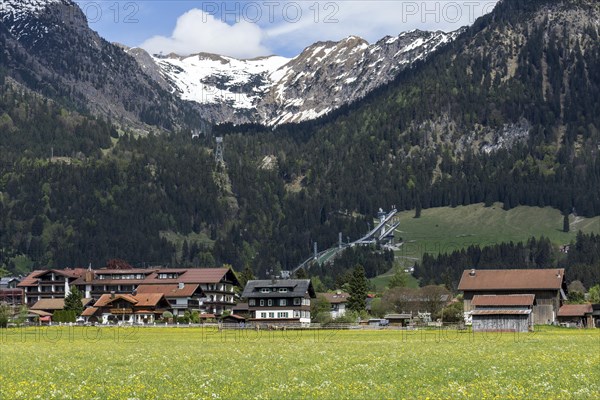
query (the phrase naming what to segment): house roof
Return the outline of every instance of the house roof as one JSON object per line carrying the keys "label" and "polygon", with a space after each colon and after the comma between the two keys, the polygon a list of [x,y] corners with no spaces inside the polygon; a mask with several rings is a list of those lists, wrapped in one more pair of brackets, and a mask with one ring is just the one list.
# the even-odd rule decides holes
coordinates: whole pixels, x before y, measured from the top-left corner
{"label": "house roof", "polygon": [[139,293],[135,295],[123,294],[115,294],[114,296],[111,294],[104,294],[98,299],[94,305],[94,307],[102,307],[109,306],[113,302],[119,299],[122,299],[138,307],[152,306],[156,306],[164,297],[163,293]]}
{"label": "house roof", "polygon": [[32,309],[28,311],[30,312],[28,313],[42,317],[48,316],[52,316],[52,314],[44,311],[42,310],[34,310]]}
{"label": "house roof", "polygon": [[528,315],[533,311],[530,309],[525,310],[521,309],[495,309],[493,310],[472,310],[470,315]]}
{"label": "house roof", "polygon": [[502,270],[465,270],[462,275],[458,289],[464,291],[493,290],[560,290],[563,284],[564,278],[564,269],[506,269]]}
{"label": "house roof", "polygon": [[119,299],[122,299],[130,303],[135,305],[138,301],[134,297],[133,295],[125,294],[104,294],[95,302],[94,307],[104,307]]}
{"label": "house roof", "polygon": [[96,307],[88,307],[82,312],[81,316],[93,316],[98,310],[98,308]]}
{"label": "house roof", "polygon": [[16,277],[3,277],[1,278],[0,279],[0,286],[5,285],[7,285],[14,281],[19,281],[20,279]]}
{"label": "house roof", "polygon": [[[144,280],[143,284],[165,284],[172,283],[176,284],[181,283],[218,283],[224,280],[230,281],[237,285],[239,285],[237,278],[230,268],[190,268],[188,269],[167,269],[157,270],[151,274]],[[180,275],[177,278],[165,279],[158,278],[160,273],[176,273]]]}
{"label": "house roof", "polygon": [[586,314],[590,314],[594,311],[591,304],[571,304],[569,305],[565,305],[561,306],[558,312],[558,317],[582,317]]}
{"label": "house roof", "polygon": [[328,302],[332,304],[336,304],[347,303],[348,299],[351,296],[347,293],[320,293],[316,294],[319,296],[323,296]]}
{"label": "house roof", "polygon": [[530,294],[524,294],[522,295],[475,295],[472,300],[471,304],[474,306],[532,306],[536,295]]}
{"label": "house roof", "polygon": [[[288,297],[303,297],[308,293],[311,298],[317,297],[316,296],[314,289],[310,280],[308,279],[280,279],[276,280],[252,280],[248,281],[241,296],[244,298],[251,298]],[[263,288],[276,289],[278,290],[265,293],[261,293],[260,289]],[[289,290],[285,293],[279,293],[278,288],[286,288]]]}
{"label": "house roof", "polygon": [[246,312],[249,311],[249,306],[247,302],[243,302],[242,303],[238,303],[231,309],[235,312],[236,311]]}
{"label": "house roof", "polygon": [[[31,310],[60,310],[64,309],[64,305],[65,299],[63,298],[58,298],[54,299],[42,299],[36,302],[31,308]],[[84,307],[93,300],[90,298],[84,298],[81,300]]]}
{"label": "house roof", "polygon": [[170,298],[181,298],[190,297],[199,289],[199,284],[185,284],[183,288],[180,289],[178,284],[153,285],[149,284],[143,284],[138,286],[136,290],[138,294],[149,293],[162,293],[165,297]]}
{"label": "house roof", "polygon": [[231,318],[240,321],[244,321],[246,318],[242,316],[234,314],[231,314],[222,318],[226,319],[224,318]]}
{"label": "house roof", "polygon": [[54,272],[55,274],[75,279],[81,277],[85,273],[86,269],[82,268],[76,268],[72,269],[69,268],[65,269],[59,269],[41,270],[37,270],[32,272],[26,277],[17,285],[18,287],[33,286],[37,286],[39,278],[44,275],[50,273]]}
{"label": "house roof", "polygon": [[17,285],[18,287],[33,286],[37,285],[37,278],[47,272],[47,270],[35,270],[37,271],[33,271],[27,276]]}

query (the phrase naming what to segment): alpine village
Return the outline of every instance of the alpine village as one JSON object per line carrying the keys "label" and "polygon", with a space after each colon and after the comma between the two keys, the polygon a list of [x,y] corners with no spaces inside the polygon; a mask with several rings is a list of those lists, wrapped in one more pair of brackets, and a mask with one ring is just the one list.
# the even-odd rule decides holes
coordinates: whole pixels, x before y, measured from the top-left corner
{"label": "alpine village", "polygon": [[[124,18],[118,11],[139,17],[156,2],[116,2],[112,5],[72,0],[0,0],[0,399],[305,399],[427,399],[600,399],[600,3],[594,0],[499,0],[465,27],[399,31],[371,43],[357,36],[314,43],[291,56],[237,57],[209,52],[152,52],[151,45],[131,47],[104,39],[98,19]],[[250,22],[226,21],[226,14],[267,7],[261,2],[191,2],[168,40],[177,42],[188,21],[232,32]],[[437,2],[401,2],[406,12],[443,13],[449,4]],[[345,13],[346,7],[366,7],[368,2],[315,3],[312,7]],[[306,12],[308,4],[287,2],[284,11],[295,5]]]}

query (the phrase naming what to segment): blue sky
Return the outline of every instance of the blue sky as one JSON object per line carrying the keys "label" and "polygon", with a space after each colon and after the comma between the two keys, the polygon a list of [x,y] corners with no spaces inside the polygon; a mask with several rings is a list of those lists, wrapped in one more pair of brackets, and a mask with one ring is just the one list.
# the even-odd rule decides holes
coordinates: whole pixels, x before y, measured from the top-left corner
{"label": "blue sky", "polygon": [[88,18],[90,26],[109,41],[122,43],[131,46],[140,46],[153,53],[175,53],[185,55],[204,51],[244,58],[274,54],[290,57],[297,55],[304,48],[317,41],[339,40],[351,35],[360,36],[371,43],[387,35],[394,35],[414,29],[451,31],[472,23],[479,16],[492,10],[497,0],[466,1],[396,1],[392,0],[358,1],[347,0],[337,1],[292,1],[288,0],[240,1],[152,0],[76,0]]}

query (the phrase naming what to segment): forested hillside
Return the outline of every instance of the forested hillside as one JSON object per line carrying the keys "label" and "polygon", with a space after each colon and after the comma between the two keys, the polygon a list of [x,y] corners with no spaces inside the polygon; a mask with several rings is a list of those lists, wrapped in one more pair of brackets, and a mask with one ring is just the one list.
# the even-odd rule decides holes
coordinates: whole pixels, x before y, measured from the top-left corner
{"label": "forested hillside", "polygon": [[[311,254],[315,240],[321,250],[336,243],[339,232],[353,241],[366,231],[380,207],[404,210],[481,203],[502,202],[507,210],[518,205],[547,206],[587,216],[600,215],[600,102],[600,49],[597,20],[600,16],[600,7],[595,1],[541,1],[505,0],[448,46],[428,59],[401,73],[396,80],[358,102],[316,121],[270,129],[259,126],[219,126],[213,130],[225,140],[225,166],[216,165],[213,158],[214,136],[191,139],[191,131],[178,129],[161,135],[140,136],[114,127],[110,121],[75,112],[62,102],[58,105],[22,89],[2,77],[0,99],[1,168],[0,173],[0,263],[11,271],[22,272],[32,268],[100,265],[117,256],[133,264],[194,265],[232,264],[238,271],[250,266],[259,277],[280,269],[291,269]],[[344,261],[334,273],[343,276],[350,262]],[[385,254],[373,271],[388,264]],[[332,275],[328,282],[339,284]]]}

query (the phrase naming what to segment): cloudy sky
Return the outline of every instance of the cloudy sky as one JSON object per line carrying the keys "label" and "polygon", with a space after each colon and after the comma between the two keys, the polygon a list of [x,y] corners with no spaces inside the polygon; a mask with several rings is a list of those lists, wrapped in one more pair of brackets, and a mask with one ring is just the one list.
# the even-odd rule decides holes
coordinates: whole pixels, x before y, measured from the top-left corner
{"label": "cloudy sky", "polygon": [[372,43],[387,35],[397,35],[402,32],[415,29],[451,31],[473,23],[476,18],[492,10],[497,0],[469,1],[414,1],[376,0],[306,1],[270,0],[260,1],[132,0],[76,0],[88,18],[90,26],[108,40],[132,46],[140,46],[152,53],[174,53],[185,55],[200,52],[209,52],[244,58],[275,54],[289,57],[297,55],[304,48],[317,41],[339,40],[351,35],[359,36]]}

